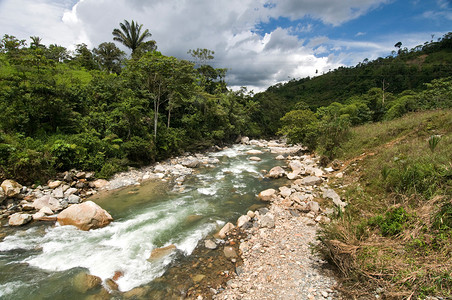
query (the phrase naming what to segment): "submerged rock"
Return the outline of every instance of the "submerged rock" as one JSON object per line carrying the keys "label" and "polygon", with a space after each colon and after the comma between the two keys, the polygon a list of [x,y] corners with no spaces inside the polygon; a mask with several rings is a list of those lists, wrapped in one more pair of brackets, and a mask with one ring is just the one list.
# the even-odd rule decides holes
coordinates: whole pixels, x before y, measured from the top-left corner
{"label": "submerged rock", "polygon": [[234,248],[230,246],[226,246],[228,247],[225,247],[223,251],[226,258],[233,258],[237,257],[237,254]]}
{"label": "submerged rock", "polygon": [[170,245],[165,247],[157,248],[153,249],[149,258],[147,259],[150,260],[158,260],[172,253],[177,249],[175,245],[173,244]]}
{"label": "submerged rock", "polygon": [[216,243],[214,241],[210,240],[205,240],[204,242],[205,248],[212,250],[216,249],[217,247]]}
{"label": "submerged rock", "polygon": [[101,278],[98,277],[93,275],[88,274],[84,272],[79,273],[73,277],[72,282],[73,287],[79,292],[84,293],[88,291],[101,286],[102,282]]}
{"label": "submerged rock", "polygon": [[83,203],[73,205],[64,210],[58,215],[57,220],[60,225],[72,225],[82,230],[87,230],[99,228],[107,226],[113,219],[111,215],[106,211],[92,201],[88,201]]}

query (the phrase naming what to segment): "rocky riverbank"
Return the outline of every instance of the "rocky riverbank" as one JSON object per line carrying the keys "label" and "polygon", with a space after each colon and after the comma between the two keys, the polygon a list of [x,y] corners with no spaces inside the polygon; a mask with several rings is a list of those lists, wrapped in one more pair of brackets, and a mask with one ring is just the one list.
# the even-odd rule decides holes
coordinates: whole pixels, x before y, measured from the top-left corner
{"label": "rocky riverbank", "polygon": [[[287,161],[285,166],[260,171],[268,178],[286,178],[288,184],[277,189],[269,189],[261,192],[258,196],[269,208],[253,209],[238,219],[236,224],[229,223],[216,235],[210,236],[199,245],[188,262],[183,265],[185,276],[176,270],[180,265],[174,267],[167,274],[174,274],[174,280],[180,281],[181,276],[187,279],[178,294],[188,298],[251,299],[273,295],[269,298],[292,299],[310,299],[337,298],[334,288],[334,280],[324,274],[322,267],[324,262],[310,253],[309,243],[315,243],[315,233],[319,223],[328,223],[330,214],[346,205],[334,191],[327,186],[327,178],[334,169],[323,169],[318,166],[318,158],[308,155],[303,155],[304,149],[299,146],[289,146],[279,141],[260,141],[243,138],[240,143],[258,147],[245,153],[250,161],[259,161],[262,152],[272,152],[278,160]],[[7,181],[3,190],[1,212],[3,225],[7,219],[9,226],[22,225],[33,220],[55,221],[63,209],[89,203],[88,197],[104,190],[112,190],[133,185],[138,185],[147,180],[160,180],[170,182],[174,192],[184,191],[184,182],[201,167],[213,167],[221,161],[215,156],[200,154],[186,155],[171,159],[141,169],[117,174],[109,181],[94,178],[94,174],[74,170],[60,174],[56,180],[49,181],[45,186],[24,187],[12,181]],[[126,296],[115,290],[115,281],[122,276],[115,273],[115,278],[108,279],[105,285],[110,292],[121,297]],[[129,293],[139,292],[145,298],[156,292],[140,286]],[[25,221],[14,224],[14,216],[18,216]],[[101,293],[105,299],[110,298],[104,289]],[[166,246],[173,252],[176,247]],[[217,150],[229,151],[225,148]]]}

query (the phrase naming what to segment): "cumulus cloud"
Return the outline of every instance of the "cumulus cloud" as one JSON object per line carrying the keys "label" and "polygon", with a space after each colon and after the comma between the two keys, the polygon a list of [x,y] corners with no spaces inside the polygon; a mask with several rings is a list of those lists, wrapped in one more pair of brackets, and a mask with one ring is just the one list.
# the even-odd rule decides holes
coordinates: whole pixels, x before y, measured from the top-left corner
{"label": "cumulus cloud", "polygon": [[[112,41],[112,30],[119,27],[119,23],[125,20],[135,20],[150,30],[159,50],[165,54],[188,59],[188,49],[207,48],[215,51],[214,67],[228,68],[227,82],[232,86],[249,86],[259,90],[288,79],[315,75],[317,70],[321,73],[344,64],[340,54],[329,55],[330,51],[334,52],[350,49],[371,49],[377,45],[361,45],[330,39],[326,36],[309,37],[305,35],[314,33],[314,26],[308,19],[315,19],[325,24],[336,26],[362,15],[390,0],[346,0],[342,1],[330,0],[234,0],[222,1],[200,0],[194,1],[164,0],[0,0],[0,27],[7,33],[23,38],[33,35],[41,36],[45,44],[55,43],[71,48],[78,43],[85,43],[92,48],[106,41]],[[255,33],[257,27],[280,17],[301,21],[297,25],[286,28],[279,27],[260,34]]]}

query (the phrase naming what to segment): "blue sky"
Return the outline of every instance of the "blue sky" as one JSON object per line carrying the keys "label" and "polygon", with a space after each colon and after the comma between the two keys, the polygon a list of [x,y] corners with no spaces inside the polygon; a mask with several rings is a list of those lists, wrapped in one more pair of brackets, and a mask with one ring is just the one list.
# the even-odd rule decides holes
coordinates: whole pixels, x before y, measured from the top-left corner
{"label": "blue sky", "polygon": [[111,31],[125,19],[138,21],[151,31],[161,53],[187,59],[188,49],[207,48],[215,51],[214,67],[228,68],[228,84],[234,88],[245,86],[256,91],[261,91],[271,85],[291,79],[312,76],[342,66],[351,66],[366,59],[373,59],[390,55],[395,43],[402,42],[402,47],[411,48],[432,39],[432,33],[435,40],[452,30],[452,1],[447,0],[253,0],[0,0],[0,34],[12,34],[23,40],[38,34],[46,45],[55,43],[73,49],[77,43],[85,43],[92,48],[106,41],[112,41]]}

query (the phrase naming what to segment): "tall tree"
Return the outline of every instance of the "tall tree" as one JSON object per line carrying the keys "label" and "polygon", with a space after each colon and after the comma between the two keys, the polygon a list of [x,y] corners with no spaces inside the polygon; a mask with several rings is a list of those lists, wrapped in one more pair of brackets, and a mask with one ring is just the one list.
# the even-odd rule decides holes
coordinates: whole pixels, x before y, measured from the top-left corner
{"label": "tall tree", "polygon": [[93,49],[93,53],[97,56],[95,57],[101,68],[109,72],[114,72],[119,73],[120,69],[120,63],[123,56],[124,52],[119,49],[114,43],[110,42],[104,42],[99,45],[98,48]]}
{"label": "tall tree", "polygon": [[139,24],[132,20],[131,24],[126,20],[124,20],[124,23],[120,23],[120,28],[122,29],[115,28],[112,33],[114,37],[113,36],[113,40],[121,43],[125,46],[132,50],[132,55],[140,45],[143,44],[146,39],[152,36],[148,29],[144,30],[145,31],[141,33],[143,25]]}
{"label": "tall tree", "polygon": [[32,41],[30,45],[30,48],[34,48],[35,49],[39,48],[43,48],[45,47],[42,43],[41,45],[42,38],[41,38],[38,36],[30,36],[30,38]]}

